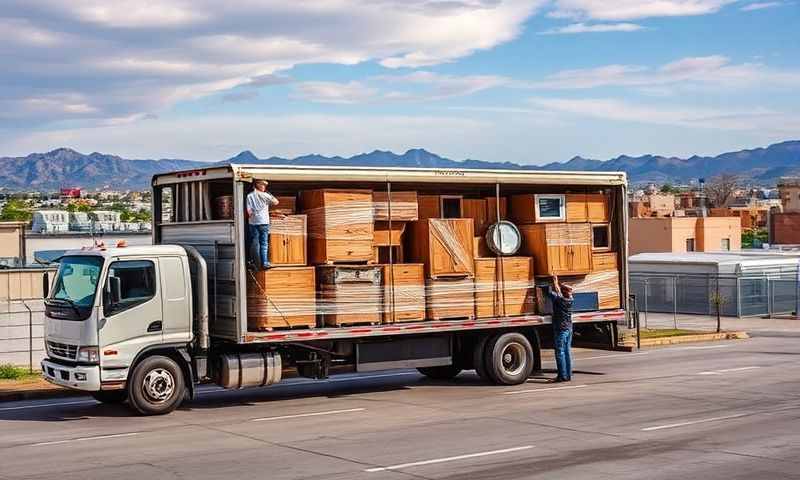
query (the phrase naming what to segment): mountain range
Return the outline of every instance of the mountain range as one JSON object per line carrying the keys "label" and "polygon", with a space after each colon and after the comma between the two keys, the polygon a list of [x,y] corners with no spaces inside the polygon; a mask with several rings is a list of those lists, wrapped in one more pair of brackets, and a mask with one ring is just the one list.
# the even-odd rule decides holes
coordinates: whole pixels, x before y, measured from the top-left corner
{"label": "mountain range", "polygon": [[402,167],[457,168],[465,169],[478,168],[524,170],[552,170],[625,171],[633,184],[656,183],[684,183],[701,178],[709,178],[722,173],[733,173],[753,184],[774,185],[779,177],[787,175],[800,175],[800,140],[777,143],[767,147],[724,153],[715,157],[697,156],[683,158],[646,155],[635,157],[624,155],[605,161],[576,156],[568,161],[537,166],[516,164],[511,162],[492,162],[477,160],[451,160],[422,149],[411,149],[402,154],[379,150],[350,157],[330,157],[314,154],[289,159],[279,157],[259,158],[250,151],[244,151],[229,159],[219,162],[206,162],[172,159],[148,160],[134,160],[96,152],[86,155],[67,148],[61,148],[45,153],[35,153],[22,157],[0,157],[0,186],[12,190],[49,190],[67,186],[77,186],[85,188],[144,189],[148,187],[153,174],[225,163],[288,165],[319,165]]}

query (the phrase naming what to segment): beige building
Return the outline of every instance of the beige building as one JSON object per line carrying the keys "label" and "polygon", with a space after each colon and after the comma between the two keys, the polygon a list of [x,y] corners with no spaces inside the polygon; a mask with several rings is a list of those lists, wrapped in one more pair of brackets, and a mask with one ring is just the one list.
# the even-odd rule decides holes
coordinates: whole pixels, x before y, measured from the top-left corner
{"label": "beige building", "polygon": [[784,212],[800,212],[800,177],[782,177],[778,183],[778,188],[780,197]]}
{"label": "beige building", "polygon": [[26,222],[0,222],[0,262],[10,267],[23,263],[26,256],[25,247],[25,232]]}
{"label": "beige building", "polygon": [[663,252],[677,252],[698,251],[703,252],[736,251],[741,250],[741,220],[737,217],[667,217],[663,218],[631,218],[629,224],[629,250],[631,255],[640,253]]}

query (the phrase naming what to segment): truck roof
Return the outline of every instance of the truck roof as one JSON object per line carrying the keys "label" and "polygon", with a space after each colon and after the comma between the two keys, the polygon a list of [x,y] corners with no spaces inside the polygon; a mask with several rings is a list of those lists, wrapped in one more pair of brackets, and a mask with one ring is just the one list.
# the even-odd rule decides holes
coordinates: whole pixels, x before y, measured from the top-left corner
{"label": "truck roof", "polygon": [[236,180],[251,181],[258,178],[276,181],[308,181],[383,182],[462,183],[485,184],[490,183],[525,184],[580,185],[602,186],[627,185],[627,177],[625,172],[570,171],[450,168],[368,167],[340,166],[326,166],[231,164],[222,166],[218,165],[184,171],[153,175],[153,185],[162,185],[190,181],[209,180],[213,178],[232,178]]}
{"label": "truck roof", "polygon": [[116,247],[89,247],[66,251],[63,255],[92,255],[101,256],[107,258],[119,256],[141,256],[164,255],[186,255],[186,251],[180,245],[148,245],[144,246]]}

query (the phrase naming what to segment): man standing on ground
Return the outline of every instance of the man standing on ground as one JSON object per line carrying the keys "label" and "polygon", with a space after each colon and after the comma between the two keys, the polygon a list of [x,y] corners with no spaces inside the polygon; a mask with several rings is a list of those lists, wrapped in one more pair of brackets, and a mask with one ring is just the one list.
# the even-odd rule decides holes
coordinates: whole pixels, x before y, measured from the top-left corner
{"label": "man standing on ground", "polygon": [[270,268],[269,258],[268,254],[270,221],[269,208],[270,205],[278,205],[279,201],[274,196],[267,192],[268,182],[263,180],[256,180],[254,183],[254,189],[248,195],[246,201],[246,208],[248,217],[251,242],[254,242],[258,247],[260,265],[262,269],[266,269]]}
{"label": "man standing on ground", "polygon": [[557,276],[553,274],[553,286],[549,288],[548,295],[552,302],[552,311],[553,341],[558,374],[553,382],[566,382],[571,381],[572,368],[571,355],[570,351],[573,331],[572,322],[573,288],[560,282]]}

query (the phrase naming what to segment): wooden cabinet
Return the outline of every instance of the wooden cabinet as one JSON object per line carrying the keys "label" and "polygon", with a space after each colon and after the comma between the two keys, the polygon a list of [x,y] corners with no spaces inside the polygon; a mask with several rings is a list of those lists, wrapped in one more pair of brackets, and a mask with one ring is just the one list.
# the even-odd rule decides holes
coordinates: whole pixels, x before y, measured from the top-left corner
{"label": "wooden cabinet", "polygon": [[420,220],[431,218],[463,218],[463,197],[460,195],[418,195],[419,217]]}
{"label": "wooden cabinet", "polygon": [[318,312],[321,318],[321,323],[327,326],[335,326],[361,324],[377,324],[381,322],[383,306],[382,267],[375,265],[331,265],[317,267],[317,275],[319,287],[319,301]]}
{"label": "wooden cabinet", "polygon": [[609,222],[610,218],[609,207],[609,196],[601,193],[581,193],[577,194],[568,194],[565,196],[566,202],[566,221],[572,223],[578,223],[593,222],[598,223]]}
{"label": "wooden cabinet", "polygon": [[307,264],[307,219],[306,215],[288,215],[282,218],[274,217],[271,218],[269,241],[269,253],[270,263],[275,266],[288,265],[302,266]]}
{"label": "wooden cabinet", "polygon": [[436,278],[444,276],[472,276],[474,267],[473,262],[473,243],[474,237],[472,219],[427,219],[409,223],[408,229],[406,257],[412,262],[425,264],[426,278]]}
{"label": "wooden cabinet", "polygon": [[592,254],[592,271],[594,272],[601,271],[618,270],[617,255],[615,252],[606,252],[598,253],[596,252]]}
{"label": "wooden cabinet", "polygon": [[566,221],[573,223],[584,223],[588,221],[587,211],[586,194],[569,194],[565,195],[566,209]]}
{"label": "wooden cabinet", "polygon": [[373,239],[374,246],[397,246],[402,244],[402,240],[406,227],[406,223],[402,222],[392,222],[390,231],[388,222],[381,222],[375,221]]}
{"label": "wooden cabinet", "polygon": [[322,189],[301,192],[300,202],[302,210],[308,217],[308,245],[310,262],[314,264],[328,264],[342,262],[359,262],[372,260],[373,254],[373,211],[371,190],[354,190]]}
{"label": "wooden cabinet", "polygon": [[591,269],[591,232],[589,224],[582,224],[555,223],[551,224],[543,224],[523,225],[519,227],[523,237],[521,253],[534,257],[534,267],[537,274],[542,275],[576,275],[589,273]]}
{"label": "wooden cabinet", "polygon": [[276,196],[279,203],[277,206],[270,207],[270,213],[278,213],[286,215],[291,215],[296,213],[296,196]]}
{"label": "wooden cabinet", "polygon": [[248,274],[247,288],[247,306],[248,330],[253,331],[316,326],[316,295],[315,272],[314,267],[277,267],[265,271],[261,271]]}
{"label": "wooden cabinet", "polygon": [[534,276],[533,261],[532,257],[504,257],[500,258],[475,258],[475,309],[477,318],[483,318],[497,316],[513,316],[522,315],[534,312],[535,304],[533,280]]}
{"label": "wooden cabinet", "polygon": [[392,323],[414,321],[420,321],[425,319],[425,292],[424,269],[423,264],[394,264],[392,265],[381,265],[383,273],[382,277],[384,294],[383,323]]}
{"label": "wooden cabinet", "polygon": [[[413,191],[393,191],[391,194],[391,222],[412,221],[419,219],[417,192]],[[389,196],[387,192],[375,191],[373,193],[374,221],[389,221]]]}

